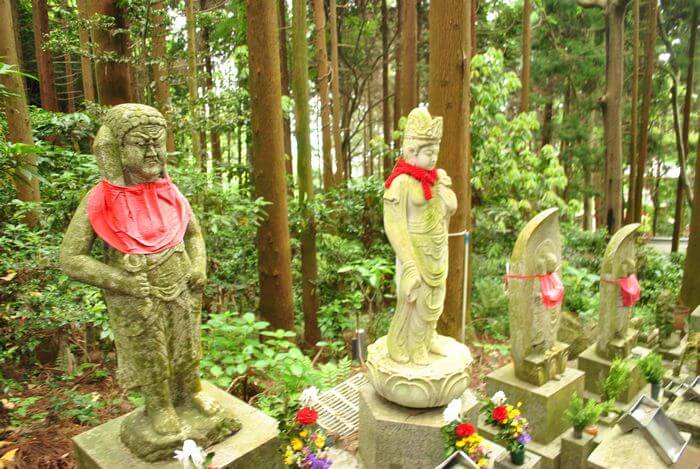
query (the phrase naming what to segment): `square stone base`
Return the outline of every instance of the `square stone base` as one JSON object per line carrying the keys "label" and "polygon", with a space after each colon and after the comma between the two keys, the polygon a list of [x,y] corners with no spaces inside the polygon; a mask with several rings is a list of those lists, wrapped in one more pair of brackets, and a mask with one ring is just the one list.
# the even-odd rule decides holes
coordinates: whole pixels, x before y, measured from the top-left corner
{"label": "square stone base", "polygon": [[[585,390],[594,394],[601,395],[603,382],[607,378],[612,362],[599,356],[596,352],[596,344],[593,344],[578,356],[578,368],[585,373]],[[630,376],[629,385],[623,391],[617,400],[621,403],[630,403],[647,384],[638,366],[633,362]],[[651,351],[642,347],[635,347],[630,358],[635,358],[644,356]]]}
{"label": "square stone base", "polygon": [[[208,453],[215,452],[215,457],[211,465],[222,468],[250,469],[271,468],[282,468],[282,458],[278,451],[280,446],[276,421],[262,412],[210,384],[205,382],[204,387],[208,394],[213,395],[224,408],[230,410],[243,425],[240,431],[223,441],[207,449]],[[119,436],[121,422],[127,414],[85,432],[73,438],[73,445],[78,469],[181,469],[182,465],[174,459],[153,463],[148,463],[136,457],[121,442]]]}
{"label": "square stone base", "polygon": [[587,459],[597,445],[595,441],[595,437],[584,432],[581,438],[575,438],[573,435],[573,428],[564,434],[561,441],[561,467],[568,469],[587,469]]}
{"label": "square stone base", "polygon": [[687,338],[687,334],[675,348],[667,349],[660,347],[658,348],[658,352],[662,355],[663,359],[671,362],[672,367],[675,364],[672,362],[678,362],[682,356],[686,349],[688,345]]}
{"label": "square stone base", "polygon": [[[640,430],[636,429],[623,434],[619,426],[615,426],[605,437],[601,443],[591,454],[588,459],[588,468],[595,469],[628,469],[632,467],[636,469],[655,469],[668,467],[643,435]],[[698,464],[688,465],[687,457],[694,457],[687,446],[678,462],[671,467],[696,468]],[[686,433],[680,433],[687,440],[691,437]]]}
{"label": "square stone base", "polygon": [[494,469],[542,469],[541,458],[536,454],[526,450],[525,460],[522,465],[516,465],[511,462],[509,453],[506,450],[499,459],[495,461],[494,465]]}
{"label": "square stone base", "polygon": [[690,401],[683,398],[678,398],[671,404],[665,414],[676,424],[680,431],[688,432],[692,435],[691,444],[700,447],[700,402]]}
{"label": "square stone base", "polygon": [[[386,400],[376,393],[371,384],[367,383],[360,388],[359,423],[359,455],[364,467],[370,469],[400,469],[433,468],[445,460],[445,443],[441,428],[445,423],[443,417],[444,407],[425,409],[415,409],[403,407]],[[480,406],[477,399],[467,390],[462,397],[463,405],[463,414],[470,421],[476,424]]]}
{"label": "square stone base", "polygon": [[[556,438],[548,444],[544,444],[533,441],[527,444],[526,447],[528,454],[531,453],[539,458],[538,469],[568,469],[560,465],[561,443],[561,439]],[[499,429],[486,423],[486,417],[482,414],[479,418],[478,430],[480,434],[486,438],[495,441]]]}
{"label": "square stone base", "polygon": [[534,440],[545,445],[551,442],[568,428],[568,424],[564,421],[562,417],[574,393],[582,397],[584,388],[584,373],[572,368],[566,368],[560,380],[551,380],[541,386],[537,386],[521,380],[515,376],[513,363],[489,373],[486,378],[486,387],[489,397],[501,389],[513,405],[522,402],[521,412],[530,422],[531,434]]}

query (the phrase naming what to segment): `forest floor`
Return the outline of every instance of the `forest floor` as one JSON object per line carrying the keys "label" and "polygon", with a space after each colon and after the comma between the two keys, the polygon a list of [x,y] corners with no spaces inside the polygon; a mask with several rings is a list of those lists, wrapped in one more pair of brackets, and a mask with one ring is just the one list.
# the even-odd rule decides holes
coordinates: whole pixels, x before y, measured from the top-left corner
{"label": "forest floor", "polygon": [[[0,469],[71,469],[75,467],[71,441],[74,436],[134,409],[140,402],[117,386],[113,356],[98,364],[85,364],[69,375],[62,369],[46,366],[24,370],[25,374],[15,370],[17,380],[24,375],[26,384],[20,389],[0,398]],[[473,354],[472,376],[473,390],[479,393],[484,391],[484,375],[508,362],[504,342],[480,336],[471,349]],[[346,447],[351,450],[356,449],[356,444],[348,440]]]}

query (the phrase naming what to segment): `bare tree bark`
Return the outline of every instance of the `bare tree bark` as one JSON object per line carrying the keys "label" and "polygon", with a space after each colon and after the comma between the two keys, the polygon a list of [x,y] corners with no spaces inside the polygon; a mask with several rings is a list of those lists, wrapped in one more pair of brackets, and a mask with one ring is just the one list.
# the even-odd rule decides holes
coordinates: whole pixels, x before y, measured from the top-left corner
{"label": "bare tree bark", "polygon": [[[471,153],[469,132],[470,122],[470,80],[471,0],[431,0],[429,21],[430,25],[429,45],[430,49],[429,101],[431,114],[443,117],[444,127],[438,162],[438,166],[444,169],[452,179],[452,187],[457,197],[458,207],[450,222],[450,233],[457,233],[471,230],[471,192],[470,187]],[[449,237],[449,263],[444,312],[439,320],[438,331],[464,341],[465,328],[471,338],[472,334],[469,303],[470,298],[467,294],[466,316],[462,318],[465,248],[465,239],[461,236]]]}
{"label": "bare tree bark", "polygon": [[524,113],[529,111],[530,70],[531,36],[531,27],[530,22],[532,9],[531,8],[531,0],[523,0],[522,35],[522,56],[521,81],[520,112]]}
{"label": "bare tree bark", "polygon": [[[253,146],[252,174],[256,195],[269,202],[266,207],[267,217],[262,221],[257,230],[258,266],[260,286],[260,310],[262,317],[270,323],[272,328],[294,329],[294,319],[289,228],[287,214],[287,193],[284,160],[284,152],[279,53],[277,7],[275,0],[246,0],[247,40],[249,50],[251,118]],[[237,156],[241,158],[240,148]],[[239,132],[238,141],[242,140]]]}
{"label": "bare tree bark", "polygon": [[640,25],[640,0],[633,0],[633,64],[631,94],[630,145],[629,152],[629,181],[626,216],[626,223],[632,223],[634,218],[634,204],[637,164],[638,142],[638,107],[639,95],[640,41],[639,37]]}
{"label": "bare tree bark", "polygon": [[401,0],[401,7],[402,20],[401,39],[401,92],[400,96],[401,116],[407,116],[410,111],[417,106],[418,102],[417,75],[417,49],[418,45],[417,28],[417,4],[416,0]]}
{"label": "bare tree bark", "polygon": [[389,106],[389,56],[388,17],[387,0],[381,0],[381,21],[382,43],[382,115],[383,135],[385,147],[382,160],[383,172],[384,179],[388,177],[392,170],[393,163],[390,149],[392,128],[391,127],[391,118]]}
{"label": "bare tree bark", "polygon": [[46,110],[56,112],[59,110],[58,106],[52,57],[50,52],[43,49],[45,35],[49,33],[47,0],[32,0],[32,10],[34,30],[34,40],[41,102],[41,106]]}
{"label": "bare tree bark", "polygon": [[323,176],[323,186],[326,191],[331,189],[334,185],[334,178],[332,162],[331,121],[331,114],[329,94],[329,70],[328,57],[326,47],[325,13],[323,0],[312,0],[313,8],[313,14],[315,29],[315,37],[318,89],[321,106],[322,146]]}
{"label": "bare tree bark", "polygon": [[[165,25],[166,17],[166,10],[164,0],[159,0],[153,6],[151,11],[153,28],[152,41],[152,52],[154,63],[152,67],[153,79],[155,86],[155,99],[157,108],[170,120],[171,104],[169,86],[167,79],[166,54],[166,29]],[[170,126],[167,131],[166,144],[167,152],[175,152],[175,145],[174,134]]]}
{"label": "bare tree bark", "polygon": [[[700,175],[700,138],[696,147],[695,175],[694,184],[694,193],[689,238],[685,261],[683,277],[681,288],[681,303],[692,311],[700,305]],[[700,114],[699,112],[698,128],[700,129]]]}
{"label": "bare tree bark", "polygon": [[197,167],[200,168],[207,163],[203,161],[200,134],[197,128],[199,124],[198,100],[197,63],[196,28],[195,5],[195,0],[185,0],[187,27],[187,48],[188,66],[187,77],[191,123],[192,127],[190,132],[192,147],[192,153],[195,159]]}
{"label": "bare tree bark", "polygon": [[[286,22],[287,14],[287,9],[285,0],[279,0],[278,6],[279,6],[278,16],[279,20],[279,41],[282,95],[285,96],[290,96],[289,81],[288,53],[287,50],[287,26]],[[291,127],[290,119],[286,116],[283,116],[284,143],[285,153],[285,165],[286,171],[289,176],[293,175],[292,152]]]}
{"label": "bare tree bark", "polygon": [[[90,56],[92,52],[92,43],[89,31],[81,25],[79,32],[79,38],[81,46],[81,76],[83,87],[83,95],[85,101],[92,102],[96,102],[95,87],[92,63]],[[77,4],[79,13],[81,20],[85,20],[89,19],[87,0],[78,0]]]}
{"label": "bare tree bark", "polygon": [[[64,65],[66,84],[66,109],[68,113],[74,113],[76,109],[75,102],[75,90],[71,55],[68,51],[63,54],[64,60]],[[68,29],[68,25],[65,17],[61,17],[61,22],[62,28],[67,31]],[[64,12],[68,12],[68,5],[67,0],[62,0],[61,4]],[[61,16],[65,16],[63,12]]]}
{"label": "bare tree bark", "polygon": [[[401,104],[401,77],[402,73],[401,56],[401,45],[403,41],[402,6],[401,7],[403,0],[397,0],[396,7],[396,18],[397,40],[395,54],[395,72],[394,91],[393,114],[393,127],[395,130],[399,130],[399,125],[402,113]],[[394,141],[394,150],[400,150],[400,138],[396,138]]]}
{"label": "bare tree bark", "polygon": [[340,87],[339,62],[338,39],[339,34],[337,22],[337,7],[336,0],[330,0],[329,13],[330,47],[331,45],[331,67],[332,71],[331,80],[332,104],[333,134],[333,142],[335,155],[336,169],[335,181],[339,184],[350,176],[345,174],[346,157],[344,153],[342,136],[341,135],[341,102]]}

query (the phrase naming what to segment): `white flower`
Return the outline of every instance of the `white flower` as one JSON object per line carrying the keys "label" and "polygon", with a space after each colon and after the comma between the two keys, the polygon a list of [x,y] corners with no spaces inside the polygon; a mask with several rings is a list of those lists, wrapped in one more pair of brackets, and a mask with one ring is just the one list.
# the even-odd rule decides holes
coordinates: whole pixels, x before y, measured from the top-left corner
{"label": "white flower", "polygon": [[184,441],[182,450],[175,450],[175,454],[174,458],[180,461],[184,469],[188,469],[192,467],[190,463],[194,464],[194,468],[197,469],[201,467],[204,461],[204,456],[200,447],[192,439],[188,439]]}
{"label": "white flower", "polygon": [[461,415],[462,405],[461,399],[458,398],[453,400],[448,404],[443,412],[443,417],[446,423],[448,424],[459,420]]}
{"label": "white flower", "polygon": [[318,398],[319,392],[318,388],[312,385],[311,387],[304,389],[301,394],[299,400],[300,404],[304,407],[312,406],[316,402]]}
{"label": "white flower", "polygon": [[505,394],[502,390],[498,390],[491,398],[491,402],[497,406],[505,404],[507,400],[507,398]]}

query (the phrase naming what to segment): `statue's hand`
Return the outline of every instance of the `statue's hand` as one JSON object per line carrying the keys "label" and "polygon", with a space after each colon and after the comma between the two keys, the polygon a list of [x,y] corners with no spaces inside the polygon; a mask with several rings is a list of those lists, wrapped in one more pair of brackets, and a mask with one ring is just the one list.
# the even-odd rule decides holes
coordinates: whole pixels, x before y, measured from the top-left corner
{"label": "statue's hand", "polygon": [[206,274],[199,270],[192,270],[190,273],[190,277],[188,283],[190,288],[196,291],[202,291],[206,283]]}
{"label": "statue's hand", "polygon": [[402,276],[400,284],[401,292],[407,299],[408,302],[415,302],[417,297],[417,292],[421,282],[420,274],[414,264],[404,265],[404,272]]}
{"label": "statue's hand", "polygon": [[438,169],[438,184],[450,187],[452,185],[452,181],[450,177],[443,169]]}
{"label": "statue's hand", "polygon": [[133,296],[139,298],[144,298],[150,295],[150,285],[147,276],[144,272],[136,275],[130,276],[126,279],[125,291],[128,295]]}

